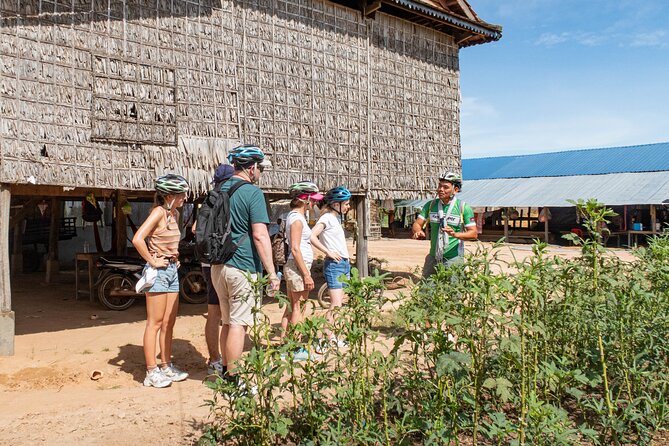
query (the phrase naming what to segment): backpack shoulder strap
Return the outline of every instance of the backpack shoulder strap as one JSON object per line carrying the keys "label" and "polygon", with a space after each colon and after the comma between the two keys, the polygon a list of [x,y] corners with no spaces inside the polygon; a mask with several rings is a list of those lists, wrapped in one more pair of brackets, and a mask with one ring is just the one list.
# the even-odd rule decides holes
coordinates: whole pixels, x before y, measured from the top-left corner
{"label": "backpack shoulder strap", "polygon": [[231,197],[235,191],[241,187],[242,186],[247,184],[251,184],[250,182],[245,180],[241,180],[232,185],[228,191],[227,192],[229,197]]}

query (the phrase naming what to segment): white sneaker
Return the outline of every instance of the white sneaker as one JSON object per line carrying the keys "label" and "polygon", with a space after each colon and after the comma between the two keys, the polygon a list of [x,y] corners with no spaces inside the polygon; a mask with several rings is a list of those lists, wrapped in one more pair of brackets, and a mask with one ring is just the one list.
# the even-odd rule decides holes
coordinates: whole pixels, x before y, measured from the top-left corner
{"label": "white sneaker", "polygon": [[172,382],[172,380],[165,376],[161,370],[157,367],[147,372],[144,380],[143,385],[148,387],[163,388],[170,386]]}
{"label": "white sneaker", "polygon": [[295,362],[300,361],[304,361],[308,359],[312,360],[310,361],[315,361],[316,359],[314,355],[310,353],[304,348],[301,348],[295,352],[293,356],[293,361]]}
{"label": "white sneaker", "polygon": [[235,375],[228,375],[224,378],[236,385],[236,389],[229,395],[234,401],[237,397],[246,396],[256,396],[258,392],[257,386],[253,385],[247,386],[247,384],[239,379],[239,377]]}
{"label": "white sneaker", "polygon": [[346,348],[350,345],[344,340],[334,336],[330,338],[330,343],[338,348]]}
{"label": "white sneaker", "polygon": [[223,375],[223,367],[222,360],[220,359],[216,361],[208,361],[207,366],[207,371],[208,375],[216,375],[220,377],[224,376]]}
{"label": "white sneaker", "polygon": [[163,374],[170,380],[173,382],[178,382],[183,381],[188,378],[189,374],[181,370],[176,367],[170,362],[168,365],[160,369]]}

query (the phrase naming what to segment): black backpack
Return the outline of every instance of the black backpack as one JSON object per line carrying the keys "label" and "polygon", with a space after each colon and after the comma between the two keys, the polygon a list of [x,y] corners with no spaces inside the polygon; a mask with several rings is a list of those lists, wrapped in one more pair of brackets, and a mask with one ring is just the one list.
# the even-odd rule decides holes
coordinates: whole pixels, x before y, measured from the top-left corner
{"label": "black backpack", "polygon": [[199,260],[205,263],[216,264],[222,264],[231,259],[240,244],[241,245],[249,234],[245,234],[236,245],[232,240],[230,210],[230,198],[237,189],[246,184],[252,184],[247,181],[237,181],[228,191],[214,190],[210,191],[201,206],[198,213],[195,236],[195,252]]}

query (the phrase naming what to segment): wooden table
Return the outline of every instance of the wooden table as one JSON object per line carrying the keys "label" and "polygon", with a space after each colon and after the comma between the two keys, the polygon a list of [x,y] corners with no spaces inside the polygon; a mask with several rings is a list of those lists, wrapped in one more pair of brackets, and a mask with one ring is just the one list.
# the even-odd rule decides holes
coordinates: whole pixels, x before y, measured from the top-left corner
{"label": "wooden table", "polygon": [[[90,303],[95,301],[94,288],[93,290],[96,277],[96,270],[97,272],[96,262],[101,253],[75,253],[75,300],[78,300],[80,294],[88,294]],[[83,271],[87,271],[88,285],[86,289],[80,289],[81,281],[80,283],[79,266],[80,262],[86,262],[86,267]]]}
{"label": "wooden table", "polygon": [[[657,234],[657,232],[653,231],[633,230],[629,230],[627,231],[628,241],[628,247],[636,246],[637,244],[637,239],[638,235],[650,235]],[[632,245],[632,238],[634,241],[634,245]]]}

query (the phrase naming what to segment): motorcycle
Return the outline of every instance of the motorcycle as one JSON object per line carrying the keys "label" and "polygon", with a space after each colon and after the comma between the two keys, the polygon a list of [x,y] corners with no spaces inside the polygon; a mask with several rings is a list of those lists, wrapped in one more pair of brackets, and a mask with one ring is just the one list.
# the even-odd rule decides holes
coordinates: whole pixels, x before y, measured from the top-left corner
{"label": "motorcycle", "polygon": [[[137,282],[141,277],[145,263],[141,258],[102,256],[97,261],[96,265],[100,272],[95,285],[98,291],[98,298],[103,305],[112,310],[119,311],[124,310],[132,306],[136,299],[145,297],[144,293],[136,294],[135,287]],[[207,302],[207,286],[199,264],[193,257],[185,256],[180,258],[179,278],[180,284],[180,295],[187,303],[198,304]]]}

